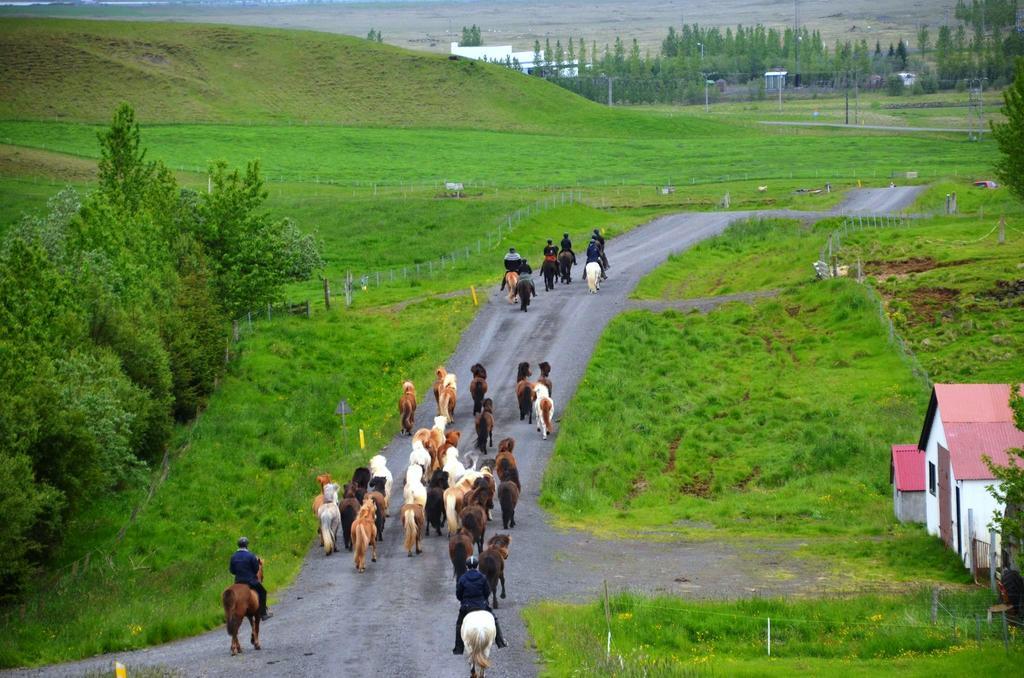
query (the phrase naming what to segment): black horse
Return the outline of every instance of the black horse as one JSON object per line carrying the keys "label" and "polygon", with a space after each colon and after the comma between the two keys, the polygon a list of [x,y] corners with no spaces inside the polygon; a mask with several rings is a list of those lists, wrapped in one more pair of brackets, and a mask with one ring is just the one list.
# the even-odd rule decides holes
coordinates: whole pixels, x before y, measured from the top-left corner
{"label": "black horse", "polygon": [[559,273],[559,265],[557,261],[545,259],[542,265],[541,270],[544,279],[545,287],[545,291],[549,291],[553,290],[555,286],[554,283],[555,278]]}
{"label": "black horse", "polygon": [[522,312],[527,312],[531,297],[536,294],[535,293],[532,281],[528,278],[520,278],[517,284],[516,292],[520,301],[520,308]]}
{"label": "black horse", "polygon": [[573,253],[567,250],[563,250],[558,256],[559,277],[562,283],[567,284],[571,283],[571,270],[574,263],[574,257]]}

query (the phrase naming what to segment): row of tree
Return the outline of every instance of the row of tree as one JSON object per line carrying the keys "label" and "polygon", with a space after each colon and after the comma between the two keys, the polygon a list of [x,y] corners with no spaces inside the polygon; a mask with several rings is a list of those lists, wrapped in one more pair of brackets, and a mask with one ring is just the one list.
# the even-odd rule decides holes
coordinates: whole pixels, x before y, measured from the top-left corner
{"label": "row of tree", "polygon": [[210,191],[202,194],[179,187],[171,171],[161,163],[146,161],[133,111],[126,104],[115,113],[111,127],[100,135],[101,156],[97,189],[84,196],[68,188],[50,200],[48,213],[13,225],[0,245],[0,485],[0,599],[16,595],[45,554],[59,545],[68,516],[107,492],[143,483],[147,467],[162,457],[175,421],[194,417],[223,371],[230,321],[246,310],[277,300],[286,281],[308,278],[322,266],[317,243],[288,220],[271,220],[261,209],[267,194],[255,162],[240,173],[219,162],[210,168]]}
{"label": "row of tree", "polygon": [[[789,72],[788,83],[821,87],[844,87],[853,79],[862,86],[879,86],[896,73],[911,68],[917,75],[918,87],[926,91],[956,87],[966,79],[985,78],[990,85],[1001,85],[1012,80],[1014,59],[1024,54],[1024,35],[1010,29],[1016,0],[988,0],[968,6],[961,0],[957,9],[958,27],[941,26],[933,51],[928,26],[918,28],[916,53],[903,39],[885,48],[878,40],[873,47],[865,39],[837,42],[830,50],[818,31],[770,28],[762,25],[724,29],[685,24],[679,31],[670,26],[657,54],[642,51],[636,38],[628,43],[618,37],[600,52],[595,42],[571,38],[563,45],[561,40],[534,41],[534,75],[551,78],[569,89],[599,101],[607,100],[607,77],[618,79],[612,93],[615,101],[628,103],[673,102],[692,99],[700,89],[702,99],[705,79],[722,80],[731,85],[748,83],[752,96],[764,90],[756,84],[766,71],[778,68]],[[993,12],[982,30],[975,30],[969,40],[966,32],[986,10]],[[576,82],[596,78],[602,83]]]}

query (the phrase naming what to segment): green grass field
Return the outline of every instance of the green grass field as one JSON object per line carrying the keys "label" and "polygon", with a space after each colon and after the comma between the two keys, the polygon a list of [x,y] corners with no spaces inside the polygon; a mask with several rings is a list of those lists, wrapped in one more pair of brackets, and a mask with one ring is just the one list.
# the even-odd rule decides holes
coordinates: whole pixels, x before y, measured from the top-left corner
{"label": "green grass field", "polygon": [[[1014,672],[1021,659],[1020,649],[1004,652],[1000,623],[986,624],[984,611],[990,601],[986,592],[942,593],[943,615],[931,624],[929,591],[899,596],[864,596],[811,601],[751,600],[727,603],[620,595],[610,598],[608,622],[602,601],[581,605],[538,603],[523,612],[544,661],[542,674],[554,676],[586,674],[625,676],[697,676],[706,675],[776,676],[807,675],[884,676],[895,674],[917,676]],[[767,619],[771,619],[771,657],[768,653]],[[611,633],[610,656],[606,656],[607,632]]]}

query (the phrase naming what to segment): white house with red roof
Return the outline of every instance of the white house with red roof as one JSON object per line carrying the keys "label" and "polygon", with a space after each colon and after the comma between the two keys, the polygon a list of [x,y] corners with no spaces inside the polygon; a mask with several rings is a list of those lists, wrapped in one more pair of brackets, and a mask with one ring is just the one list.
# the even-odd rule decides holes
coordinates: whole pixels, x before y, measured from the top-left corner
{"label": "white house with red roof", "polygon": [[997,465],[1008,465],[1008,449],[1017,447],[1024,448],[1024,432],[1015,427],[1009,402],[1010,388],[1008,384],[936,384],[933,389],[918,446],[924,453],[926,486],[925,501],[926,526],[929,534],[938,536],[961,556],[966,566],[970,567],[971,535],[987,542],[988,526],[997,510],[1002,513],[1004,509],[986,489],[988,485],[1000,486],[982,459],[987,456]]}
{"label": "white house with red roof", "polygon": [[925,523],[925,453],[914,444],[891,445],[890,481],[893,487],[893,499],[895,515],[900,522]]}

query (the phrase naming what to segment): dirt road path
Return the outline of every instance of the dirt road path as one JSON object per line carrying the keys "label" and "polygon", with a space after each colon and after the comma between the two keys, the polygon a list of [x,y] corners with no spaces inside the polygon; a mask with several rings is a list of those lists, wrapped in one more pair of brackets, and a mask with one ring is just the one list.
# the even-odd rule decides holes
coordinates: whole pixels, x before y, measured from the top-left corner
{"label": "dirt road path", "polygon": [[[498,281],[446,367],[459,376],[460,392],[455,427],[464,432],[463,452],[472,447],[472,403],[468,395],[469,367],[478,361],[485,365],[496,414],[495,438],[514,436],[523,487],[507,568],[508,597],[497,612],[511,647],[495,652],[493,676],[530,676],[539,670],[518,611],[531,600],[546,598],[581,599],[595,597],[605,579],[614,590],[625,587],[706,597],[737,598],[753,594],[789,593],[818,583],[803,561],[789,556],[792,545],[745,543],[742,549],[715,542],[604,541],[582,532],[555,529],[536,503],[542,475],[558,433],[544,442],[533,428],[518,420],[513,389],[518,362],[551,362],[556,418],[575,391],[601,333],[610,319],[631,305],[626,298],[639,280],[672,254],[721,232],[730,223],[755,212],[678,214],[661,218],[609,242],[610,277],[595,296],[578,279],[549,293],[541,292],[526,314],[497,294]],[[423,555],[410,559],[403,553],[397,519],[387,525],[378,563],[370,563],[365,574],[355,574],[351,557],[345,552],[327,558],[313,548],[297,581],[288,590],[276,592],[275,618],[264,626],[262,652],[254,652],[243,642],[244,654],[232,659],[224,629],[143,651],[116,655],[123,662],[171,666],[190,676],[236,676],[248,673],[266,676],[462,676],[468,673],[465,659],[451,655],[457,609],[446,537],[427,538]],[[854,196],[860,209],[870,209],[873,200],[895,210],[911,203],[917,193],[910,189],[883,189]],[[85,670],[110,666],[112,655],[23,673],[27,675],[81,675]],[[385,452],[396,481],[405,472],[410,446],[408,438],[396,437]],[[432,397],[422,398],[416,425],[428,427],[435,412]],[[805,213],[762,212],[762,216],[810,216]],[[396,482],[393,506],[401,502],[400,482]],[[498,514],[487,533],[500,532]]]}

